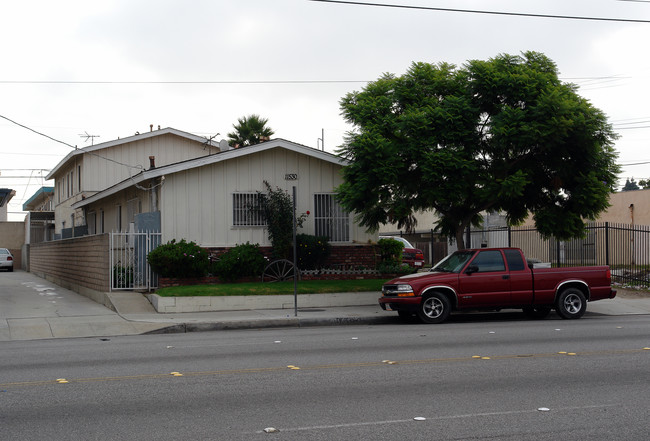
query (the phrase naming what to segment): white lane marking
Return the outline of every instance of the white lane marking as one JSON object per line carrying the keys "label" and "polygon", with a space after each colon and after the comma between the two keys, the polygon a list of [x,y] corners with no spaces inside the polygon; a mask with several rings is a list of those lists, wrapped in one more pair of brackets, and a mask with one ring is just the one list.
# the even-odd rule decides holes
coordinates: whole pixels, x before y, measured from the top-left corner
{"label": "white lane marking", "polygon": [[[414,421],[413,417],[408,419],[390,420],[367,422],[361,422],[340,424],[328,425],[322,425],[288,428],[279,428],[279,432],[294,432],[343,428],[393,424],[410,423]],[[426,421],[447,420],[494,416],[511,415],[531,413],[540,413],[538,409],[529,409],[527,410],[519,410],[496,412],[477,413],[441,416],[426,417]],[[597,405],[557,408],[556,411],[571,410],[576,410],[602,408],[618,406],[618,404],[610,404],[608,405]],[[265,432],[262,431],[256,431],[257,434]]]}

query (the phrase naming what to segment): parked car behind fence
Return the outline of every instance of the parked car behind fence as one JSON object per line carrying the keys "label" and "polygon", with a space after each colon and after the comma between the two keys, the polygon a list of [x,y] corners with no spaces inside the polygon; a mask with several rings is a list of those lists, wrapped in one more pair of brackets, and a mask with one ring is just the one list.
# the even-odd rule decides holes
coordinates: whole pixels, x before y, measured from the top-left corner
{"label": "parked car behind fence", "polygon": [[9,250],[5,248],[0,248],[0,269],[6,269],[10,272],[14,271],[13,270],[13,266],[14,262],[13,256]]}

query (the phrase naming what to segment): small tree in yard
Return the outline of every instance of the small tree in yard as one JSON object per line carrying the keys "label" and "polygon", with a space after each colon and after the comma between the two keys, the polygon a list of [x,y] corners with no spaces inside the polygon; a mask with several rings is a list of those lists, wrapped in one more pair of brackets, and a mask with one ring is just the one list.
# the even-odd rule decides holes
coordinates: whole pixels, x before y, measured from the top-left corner
{"label": "small tree in yard", "polygon": [[436,228],[449,237],[455,238],[459,248],[464,248],[463,233],[468,226],[481,224],[484,210],[504,212],[510,225],[521,224],[531,212],[536,226],[543,236],[568,239],[585,235],[585,219],[593,220],[608,207],[609,194],[614,190],[619,170],[612,142],[617,138],[604,113],[576,93],[576,86],[560,82],[555,64],[542,53],[527,52],[519,56],[501,55],[486,61],[473,60],[458,68],[450,64],[413,63],[404,76],[385,75],[359,92],[351,92],[341,100],[342,115],[355,127],[338,153],[351,162],[343,170],[344,183],[337,188],[340,203],[349,211],[357,213],[356,221],[371,231],[386,223],[397,223],[400,229],[414,226],[414,212],[433,209],[439,217]]}
{"label": "small tree in yard", "polygon": [[[283,258],[288,259],[292,257],[293,231],[293,204],[291,196],[285,191],[277,187],[274,190],[267,181],[263,181],[268,193],[260,193],[261,205],[267,223],[268,237],[272,244],[273,250],[273,257],[277,259]],[[296,217],[297,228],[302,228],[303,223],[306,218],[307,214],[304,213]]]}

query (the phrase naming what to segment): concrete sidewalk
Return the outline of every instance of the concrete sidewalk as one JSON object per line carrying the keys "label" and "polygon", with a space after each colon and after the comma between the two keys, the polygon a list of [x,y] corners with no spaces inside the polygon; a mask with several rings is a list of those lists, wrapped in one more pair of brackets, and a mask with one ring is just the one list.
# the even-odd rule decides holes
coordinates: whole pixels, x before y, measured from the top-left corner
{"label": "concrete sidewalk", "polygon": [[[78,294],[52,284],[29,273],[17,271],[5,279],[0,279],[0,341],[85,337],[103,337],[152,333],[168,333],[278,327],[298,327],[364,324],[400,323],[396,313],[383,311],[378,305],[317,308],[299,308],[297,317],[293,309],[281,309],[162,314],[156,312],[144,295],[134,292],[114,292],[106,294],[111,304],[111,309],[98,304]],[[616,298],[589,303],[586,315],[600,314],[613,315],[650,314],[650,296],[627,297],[623,292]]]}

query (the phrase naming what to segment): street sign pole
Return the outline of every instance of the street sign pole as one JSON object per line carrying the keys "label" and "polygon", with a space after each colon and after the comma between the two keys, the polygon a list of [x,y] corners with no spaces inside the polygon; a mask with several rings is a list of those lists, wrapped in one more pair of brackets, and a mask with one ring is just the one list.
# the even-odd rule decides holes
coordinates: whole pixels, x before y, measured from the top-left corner
{"label": "street sign pole", "polygon": [[293,256],[294,274],[293,273],[294,280],[294,313],[296,317],[298,316],[297,285],[297,275],[299,270],[297,264],[297,255],[296,232],[297,227],[296,220],[296,186],[293,186]]}

